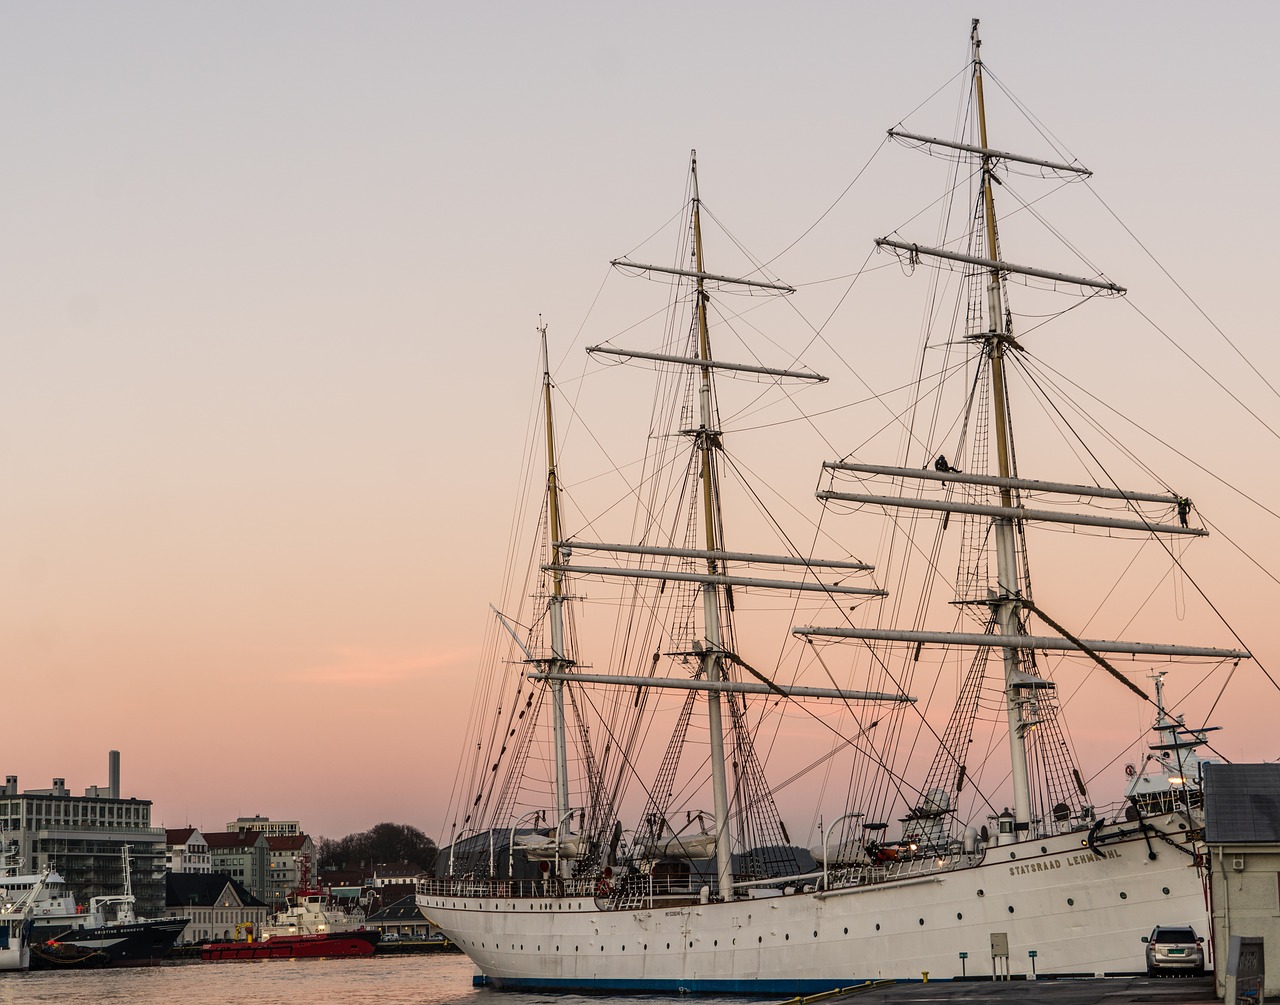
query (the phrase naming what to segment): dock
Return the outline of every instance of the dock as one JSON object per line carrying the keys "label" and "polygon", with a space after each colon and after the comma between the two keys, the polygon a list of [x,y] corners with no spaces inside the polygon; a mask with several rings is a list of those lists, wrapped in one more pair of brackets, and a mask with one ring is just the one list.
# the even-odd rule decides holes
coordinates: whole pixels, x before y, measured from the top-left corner
{"label": "dock", "polygon": [[812,995],[779,1000],[775,1005],[1220,1005],[1212,977],[1182,978],[1151,978],[1141,977],[1080,978],[1043,978],[1036,980],[953,980],[905,983],[880,981]]}

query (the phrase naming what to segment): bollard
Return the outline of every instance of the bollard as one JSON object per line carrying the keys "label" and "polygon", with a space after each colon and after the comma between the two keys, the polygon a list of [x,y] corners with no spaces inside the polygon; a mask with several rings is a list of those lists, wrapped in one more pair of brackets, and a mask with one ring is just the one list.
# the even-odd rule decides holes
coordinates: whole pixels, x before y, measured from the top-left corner
{"label": "bollard", "polygon": [[928,983],[929,977],[929,971],[922,971],[922,983]]}

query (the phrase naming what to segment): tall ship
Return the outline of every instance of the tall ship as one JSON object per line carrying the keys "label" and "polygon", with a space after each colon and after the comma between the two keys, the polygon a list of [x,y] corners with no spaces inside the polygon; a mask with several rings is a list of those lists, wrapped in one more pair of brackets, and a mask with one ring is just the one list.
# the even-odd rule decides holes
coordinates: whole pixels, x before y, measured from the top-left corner
{"label": "tall ship", "polygon": [[[608,408],[612,428],[651,401],[643,461],[601,447],[603,469],[565,480],[545,327],[534,445],[542,490],[531,561],[510,560],[508,599],[494,616],[438,875],[418,901],[432,922],[476,963],[482,981],[508,989],[807,994],[871,979],[943,979],[986,974],[1095,975],[1143,970],[1143,936],[1159,923],[1208,929],[1198,767],[1212,736],[1180,704],[1190,677],[1226,679],[1251,654],[1237,646],[1093,637],[1091,622],[1127,627],[1134,597],[1115,578],[1142,553],[1180,582],[1185,545],[1208,535],[1188,497],[1144,467],[1140,482],[1123,480],[1110,439],[1093,446],[1094,416],[1056,400],[1067,385],[1039,366],[1024,329],[1104,305],[1127,291],[1091,267],[1082,275],[1014,263],[1001,244],[997,210],[1014,174],[1066,183],[1089,175],[1074,158],[1009,153],[989,142],[978,22],[973,23],[963,122],[951,139],[893,128],[892,140],[939,157],[955,202],[931,245],[895,234],[875,242],[888,263],[928,285],[931,318],[955,318],[946,332],[925,332],[905,397],[844,437],[881,448],[880,426],[898,445],[874,455],[863,445],[823,462],[815,501],[753,477],[753,458],[730,447],[751,442],[790,465],[787,430],[804,431],[806,398],[827,381],[756,320],[796,291],[758,263],[716,268],[703,248],[709,219],[694,158],[674,263],[616,259],[617,270],[658,284],[667,309],[616,337],[635,340],[662,324],[645,348],[608,342],[589,347],[591,378],[620,382]],[[1045,470],[1035,436],[1015,440],[1014,408],[1027,404],[1034,432],[1068,439],[1076,473]],[[1099,705],[1128,703],[1150,728],[1146,737],[1101,735],[1092,727]],[[651,397],[632,398],[620,383],[634,374],[657,380]],[[808,814],[812,847],[800,847],[784,817]],[[840,543],[849,532],[866,534],[875,562]],[[583,403],[575,381],[573,435],[584,448]],[[1031,578],[1037,547],[1062,569]],[[607,475],[622,486],[613,497],[593,486]],[[1067,307],[1039,308],[1040,299],[1065,296]],[[1067,704],[1086,724],[1069,730]],[[806,342],[832,339],[814,325]],[[1122,764],[1137,745],[1142,763]]]}

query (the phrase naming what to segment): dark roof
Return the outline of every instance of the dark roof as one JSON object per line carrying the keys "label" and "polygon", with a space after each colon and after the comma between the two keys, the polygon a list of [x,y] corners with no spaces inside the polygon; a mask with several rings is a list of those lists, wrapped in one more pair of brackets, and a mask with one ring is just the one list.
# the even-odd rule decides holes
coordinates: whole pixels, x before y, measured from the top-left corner
{"label": "dark roof", "polygon": [[266,841],[261,832],[240,831],[242,832],[215,832],[203,834],[207,844],[211,850],[216,849],[255,847],[261,841]]}
{"label": "dark roof", "polygon": [[190,907],[194,906],[213,907],[229,885],[243,907],[267,907],[264,903],[252,895],[246,888],[226,874],[216,873],[171,873],[166,873],[166,906],[172,908]]}
{"label": "dark roof", "polygon": [[1210,762],[1203,765],[1205,802],[1205,841],[1212,844],[1261,844],[1280,843],[1280,763],[1246,764],[1227,764]]}
{"label": "dark roof", "polygon": [[367,884],[371,878],[369,869],[322,869],[317,876],[322,886],[359,886]]}
{"label": "dark roof", "polygon": [[171,845],[175,845],[186,844],[194,833],[196,829],[191,827],[176,829],[166,829],[166,844]]}
{"label": "dark roof", "polygon": [[383,924],[391,922],[411,921],[416,922],[428,920],[425,915],[418,906],[415,895],[410,895],[396,901],[387,907],[366,918],[366,924]]}

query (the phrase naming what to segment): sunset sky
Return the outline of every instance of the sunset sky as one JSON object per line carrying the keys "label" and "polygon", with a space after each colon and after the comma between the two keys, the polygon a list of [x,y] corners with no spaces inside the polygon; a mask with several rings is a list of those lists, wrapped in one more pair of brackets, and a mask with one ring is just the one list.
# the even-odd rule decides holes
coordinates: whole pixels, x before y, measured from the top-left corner
{"label": "sunset sky", "polygon": [[[1277,519],[1221,483],[1279,509],[1280,347],[1273,315],[1280,205],[1275,188],[1278,6],[1260,3],[941,3],[109,3],[0,6],[0,219],[0,645],[10,684],[0,767],[26,788],[106,784],[108,749],[121,750],[123,793],[153,800],[155,824],[216,830],[240,814],[299,820],[314,835],[340,836],[391,819],[440,837],[489,605],[497,597],[538,367],[535,326],[548,322],[554,366],[581,373],[581,349],[625,328],[628,308],[607,262],[642,244],[680,209],[690,148],[697,148],[705,200],[760,260],[777,257],[827,210],[868,160],[873,167],[819,229],[770,268],[796,286],[857,272],[876,238],[900,227],[932,238],[930,219],[910,220],[939,190],[901,148],[877,153],[887,128],[904,119],[934,135],[950,135],[972,16],[983,18],[984,55],[994,74],[1095,176],[1080,216],[1054,219],[1070,243],[1132,292],[1095,341],[1071,350],[1079,377],[1216,477],[1141,437],[1141,450],[1223,533],[1195,546],[1194,572],[1270,673],[1280,680],[1279,589],[1242,551],[1277,575]],[[878,281],[842,309],[842,353],[874,389],[909,379],[921,311]],[[1247,667],[1216,711],[1223,755],[1275,760],[1278,695],[1257,667]],[[809,503],[820,453],[778,463]],[[1030,130],[992,144],[1049,157]],[[819,322],[834,305],[831,291],[797,308]],[[1187,641],[1234,645],[1221,628]],[[850,451],[867,437],[852,428],[835,445]],[[597,428],[619,430],[626,415],[600,415]],[[866,395],[847,381],[844,401]]]}

